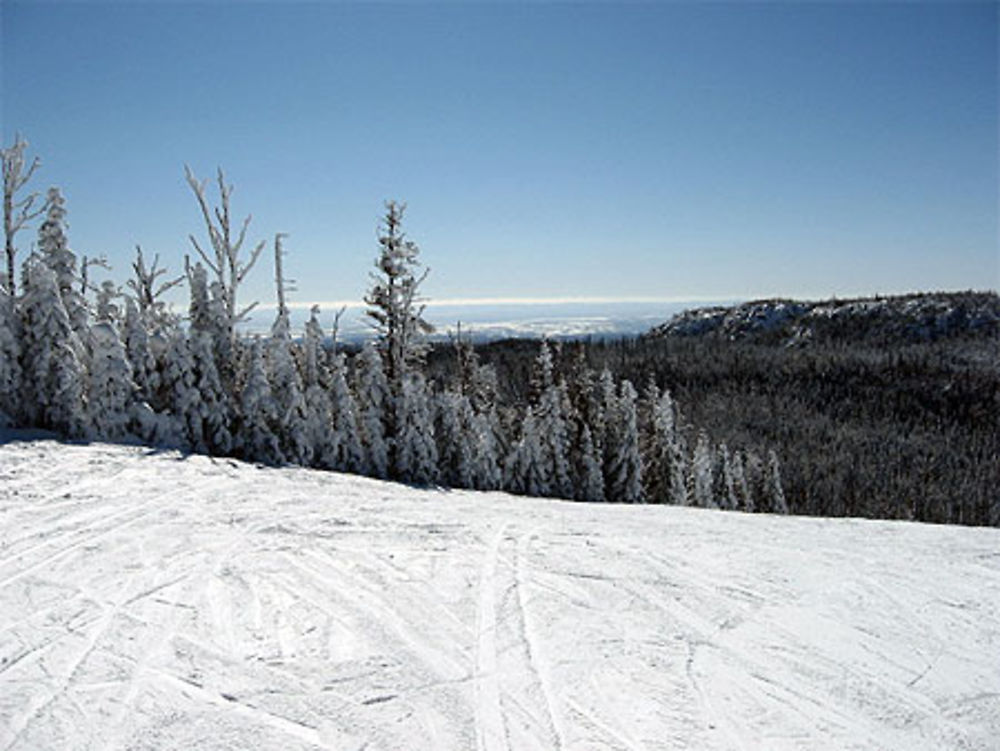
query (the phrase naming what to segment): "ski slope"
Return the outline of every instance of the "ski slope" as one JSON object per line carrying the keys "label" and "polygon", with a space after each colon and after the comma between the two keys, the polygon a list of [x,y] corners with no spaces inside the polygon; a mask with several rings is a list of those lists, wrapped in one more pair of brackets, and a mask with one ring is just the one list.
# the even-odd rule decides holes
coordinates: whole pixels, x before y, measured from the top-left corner
{"label": "ski slope", "polygon": [[469,492],[416,489],[357,477],[295,469],[264,469],[231,461],[123,446],[63,444],[37,437],[0,443],[0,749],[480,749],[484,751],[589,749],[1000,749],[1000,530],[864,521],[768,517],[680,508],[588,505]]}

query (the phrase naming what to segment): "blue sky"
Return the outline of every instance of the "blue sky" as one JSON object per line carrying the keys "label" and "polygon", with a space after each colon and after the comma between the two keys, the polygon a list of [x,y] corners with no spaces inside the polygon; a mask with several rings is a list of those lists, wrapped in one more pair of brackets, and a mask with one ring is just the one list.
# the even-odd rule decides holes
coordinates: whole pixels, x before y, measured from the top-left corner
{"label": "blue sky", "polygon": [[[99,3],[2,2],[2,124],[5,143],[18,129],[45,160],[35,185],[59,184],[67,194],[72,247],[80,254],[106,253],[123,280],[136,242],[179,271],[190,232],[201,233],[197,210],[182,176],[184,162],[206,178],[221,164],[236,187],[234,210],[254,214],[250,235],[261,240],[288,231],[288,274],[298,279],[298,301],[359,299],[365,288],[383,199],[408,202],[407,227],[432,270],[425,289],[432,298],[745,298],[768,295],[824,296],[997,286],[997,7],[994,3],[581,4]],[[272,300],[271,261],[266,257],[246,290],[246,299]]]}

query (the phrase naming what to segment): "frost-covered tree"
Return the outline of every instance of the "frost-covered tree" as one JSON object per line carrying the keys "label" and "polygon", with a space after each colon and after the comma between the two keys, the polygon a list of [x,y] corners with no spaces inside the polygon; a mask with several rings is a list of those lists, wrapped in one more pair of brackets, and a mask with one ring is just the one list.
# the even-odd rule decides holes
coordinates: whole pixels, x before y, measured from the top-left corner
{"label": "frost-covered tree", "polygon": [[440,481],[451,487],[474,487],[474,476],[475,432],[476,427],[475,416],[468,398],[451,390],[445,390],[437,395],[434,400],[435,412],[435,436],[437,441],[439,461]]}
{"label": "frost-covered tree", "polygon": [[532,408],[538,430],[538,437],[542,455],[541,461],[546,465],[550,493],[563,498],[572,498],[574,494],[574,484],[572,479],[569,412],[570,406],[565,383],[555,383],[552,354],[547,342],[543,342],[536,360],[532,383],[532,388],[537,400]]}
{"label": "frost-covered tree", "polygon": [[91,329],[92,352],[88,377],[88,404],[92,434],[101,439],[120,439],[128,433],[135,403],[137,389],[132,379],[132,368],[117,330],[111,321],[98,321]]}
{"label": "frost-covered tree", "polygon": [[2,167],[3,191],[3,215],[6,267],[5,281],[6,289],[11,297],[16,296],[16,235],[26,224],[44,213],[46,206],[42,204],[35,206],[40,194],[32,193],[19,197],[18,195],[27,184],[40,164],[39,158],[35,157],[26,166],[25,151],[29,145],[27,141],[15,134],[14,142],[10,147],[0,148],[0,163]]}
{"label": "frost-covered tree", "polygon": [[378,478],[388,478],[389,466],[389,452],[386,422],[391,400],[388,382],[383,369],[382,359],[372,343],[367,342],[355,360],[355,391],[357,402],[360,432],[365,455],[365,465],[369,474]]}
{"label": "frost-covered tree", "polygon": [[750,490],[750,486],[746,476],[744,456],[741,452],[734,452],[732,460],[732,475],[737,497],[737,508],[744,511],[753,513],[756,509],[754,500]]}
{"label": "frost-covered tree", "polygon": [[133,276],[126,283],[138,308],[143,325],[152,334],[162,333],[173,329],[176,325],[176,317],[169,310],[163,297],[169,290],[184,282],[183,276],[161,281],[161,277],[167,273],[166,269],[159,267],[159,256],[155,256],[151,266],[147,266],[141,247],[136,245],[136,257],[132,264]]}
{"label": "frost-covered tree", "polygon": [[20,394],[21,385],[20,352],[20,323],[14,297],[7,290],[6,286],[0,282],[0,425],[15,423],[21,411]]}
{"label": "frost-covered tree", "polygon": [[309,443],[305,429],[306,406],[301,378],[293,353],[287,309],[280,310],[272,328],[272,333],[268,345],[268,362],[273,394],[279,422],[277,431],[282,451],[287,461],[309,466],[313,458],[313,448]]}
{"label": "frost-covered tree", "polygon": [[200,397],[198,405],[202,426],[202,434],[207,451],[212,454],[223,455],[228,453],[234,448],[230,427],[232,423],[232,406],[229,394],[224,387],[218,372],[212,350],[212,338],[204,332],[192,331],[190,337],[190,351],[195,379],[195,385]]}
{"label": "frost-covered tree", "polygon": [[221,167],[217,172],[217,181],[220,205],[210,210],[206,196],[207,181],[199,181],[186,165],[185,175],[199,205],[209,239],[209,251],[204,250],[194,236],[189,236],[192,245],[206,266],[215,274],[222,305],[225,329],[230,340],[235,339],[235,328],[258,303],[254,302],[240,310],[237,303],[239,289],[258,259],[265,245],[265,241],[260,241],[245,258],[241,256],[251,218],[247,216],[238,230],[234,231],[230,210],[230,201],[234,186],[227,184]]}
{"label": "frost-covered tree", "polygon": [[640,452],[637,413],[637,394],[629,380],[623,380],[609,416],[610,428],[606,434],[614,437],[606,447],[607,456],[606,495],[608,499],[616,502],[637,503],[642,501],[642,465]]}
{"label": "frost-covered tree", "polygon": [[677,407],[669,390],[660,391],[654,384],[647,388],[646,400],[648,409],[643,472],[646,497],[649,502],[687,505],[687,491],[685,483],[685,459],[682,439],[678,429]]}
{"label": "frost-covered tree", "polygon": [[604,482],[599,455],[593,440],[589,425],[583,424],[580,430],[580,436],[577,443],[578,449],[575,460],[575,473],[576,487],[574,496],[576,500],[587,502],[601,502],[605,501],[604,488]]}
{"label": "frost-covered tree", "polygon": [[433,331],[433,327],[423,318],[424,305],[419,290],[429,270],[418,273],[420,266],[418,245],[406,237],[402,229],[402,221],[405,205],[394,201],[388,201],[378,236],[380,251],[375,261],[376,272],[371,275],[372,284],[365,298],[368,308],[365,313],[378,335],[379,343],[385,357],[385,372],[393,397],[401,394],[406,377],[417,363],[421,361],[426,349],[424,335]]}
{"label": "frost-covered tree", "polygon": [[343,354],[337,353],[331,357],[330,383],[331,413],[334,431],[334,453],[332,458],[333,466],[338,470],[355,473],[364,472],[367,466],[358,423],[358,409],[356,401],[347,383],[347,366]]}
{"label": "frost-covered tree", "polygon": [[160,374],[158,370],[156,359],[150,346],[149,335],[138,307],[132,298],[126,296],[123,329],[124,344],[127,358],[132,368],[132,379],[136,386],[139,398],[157,407],[156,401],[160,385]]}
{"label": "frost-covered tree", "polygon": [[86,435],[87,417],[84,390],[86,371],[80,357],[83,347],[73,327],[63,302],[55,272],[45,263],[34,261],[27,264],[26,290],[22,303],[22,334],[21,363],[23,404],[28,423],[55,430],[74,437]]}
{"label": "frost-covered tree", "polygon": [[272,465],[283,463],[284,458],[276,431],[280,423],[278,412],[267,370],[264,347],[260,341],[255,340],[250,351],[250,362],[247,375],[240,398],[240,409],[241,417],[238,441],[240,452],[245,458]]}
{"label": "frost-covered tree", "polygon": [[713,467],[714,463],[712,449],[707,435],[703,432],[698,435],[691,462],[691,497],[694,505],[705,508],[716,508],[717,505],[713,496]]}
{"label": "frost-covered tree", "polygon": [[472,416],[471,435],[473,488],[484,490],[493,490],[502,487],[503,478],[500,463],[502,448],[499,420],[495,409],[491,408],[481,412],[474,412]]}
{"label": "frost-covered tree", "polygon": [[203,452],[207,450],[203,428],[201,401],[201,395],[198,388],[194,362],[187,338],[181,330],[175,330],[170,338],[164,361],[165,365],[162,376],[163,399],[178,428],[178,432],[185,446],[196,452]]}
{"label": "frost-covered tree", "polygon": [[549,465],[546,461],[541,445],[538,427],[533,413],[529,409],[523,420],[520,438],[514,445],[505,464],[505,488],[512,492],[535,496],[548,496],[551,488]]}
{"label": "frost-covered tree", "polygon": [[[54,272],[59,293],[73,329],[82,344],[87,345],[88,327],[88,315],[85,301],[79,290],[79,279],[75,253],[70,249],[66,232],[66,215],[65,202],[58,188],[54,187],[48,190],[45,218],[38,230],[38,254],[44,264]],[[78,356],[82,357],[82,351]]]}
{"label": "frost-covered tree", "polygon": [[394,468],[396,477],[402,481],[423,484],[436,483],[438,476],[438,455],[435,441],[433,415],[430,393],[423,375],[418,371],[408,374],[403,383],[403,390],[397,408],[397,432],[393,441]]}

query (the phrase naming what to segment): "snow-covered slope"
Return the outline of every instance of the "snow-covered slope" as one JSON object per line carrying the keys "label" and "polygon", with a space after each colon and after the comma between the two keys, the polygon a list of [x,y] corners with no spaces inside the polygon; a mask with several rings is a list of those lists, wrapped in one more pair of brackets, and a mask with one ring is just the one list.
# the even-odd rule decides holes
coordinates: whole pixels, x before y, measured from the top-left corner
{"label": "snow-covered slope", "polygon": [[784,518],[665,507],[596,506],[468,492],[421,490],[354,477],[296,469],[278,470],[137,448],[33,440],[0,444],[0,749],[740,749],[996,749],[1000,744],[1000,530],[880,522]]}

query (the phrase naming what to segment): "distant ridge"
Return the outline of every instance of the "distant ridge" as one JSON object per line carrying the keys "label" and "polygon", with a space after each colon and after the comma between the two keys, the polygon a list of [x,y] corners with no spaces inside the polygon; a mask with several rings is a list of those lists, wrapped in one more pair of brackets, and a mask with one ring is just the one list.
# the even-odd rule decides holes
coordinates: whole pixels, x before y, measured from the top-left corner
{"label": "distant ridge", "polygon": [[823,301],[799,301],[783,299],[759,300],[728,307],[720,306],[697,308],[681,313],[645,334],[651,338],[680,337],[709,337],[726,340],[748,340],[790,346],[806,346],[811,343],[849,342],[881,343],[920,342],[951,338],[986,339],[1000,335],[1000,297],[994,292],[938,292]]}

